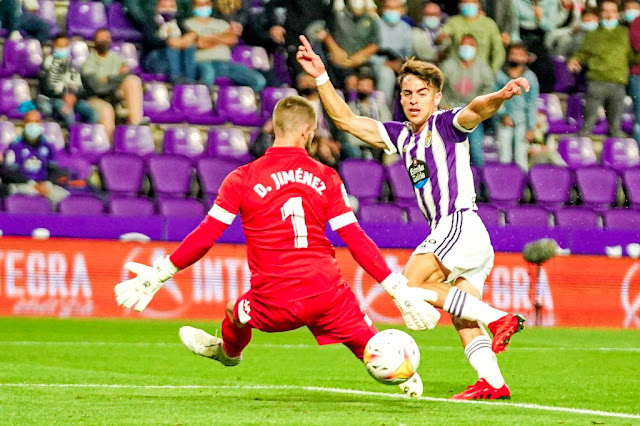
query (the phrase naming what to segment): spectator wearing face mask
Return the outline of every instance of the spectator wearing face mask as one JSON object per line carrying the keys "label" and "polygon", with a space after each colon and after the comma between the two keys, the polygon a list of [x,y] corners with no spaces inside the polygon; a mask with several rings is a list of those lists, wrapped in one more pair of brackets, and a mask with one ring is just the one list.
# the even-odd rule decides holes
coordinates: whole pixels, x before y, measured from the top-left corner
{"label": "spectator wearing face mask", "polygon": [[630,70],[629,83],[629,93],[632,98],[634,107],[634,125],[633,136],[640,145],[640,3],[637,1],[627,1],[624,5],[624,12],[625,20],[629,26],[630,41],[633,50],[632,65]]}
{"label": "spectator wearing face mask", "polygon": [[42,44],[46,43],[49,39],[50,29],[50,23],[36,14],[40,7],[37,0],[0,0],[0,28],[7,29],[10,33],[11,40],[18,40],[23,39],[19,31],[24,31],[30,36],[35,38]]}
{"label": "spectator wearing face mask", "polygon": [[626,86],[629,80],[629,62],[632,58],[632,52],[628,28],[619,24],[620,15],[617,3],[611,0],[604,0],[600,6],[600,27],[586,35],[582,44],[572,59],[568,61],[567,66],[573,72],[579,72],[584,65],[587,69],[587,89],[585,95],[585,103],[584,120],[579,134],[584,137],[591,132],[598,118],[598,108],[604,106],[608,124],[608,135],[614,137],[626,137],[621,128],[621,123],[624,111],[624,99],[626,95]]}
{"label": "spectator wearing face mask", "polygon": [[[477,57],[477,43],[474,37],[470,34],[463,36],[456,56],[451,56],[444,61],[440,67],[445,77],[442,93],[443,95],[441,104],[444,109],[466,106],[470,101],[476,97],[493,91],[494,73],[486,62],[482,59]],[[468,135],[470,150],[471,162],[479,167],[484,165],[482,146],[484,135],[484,128],[481,122],[476,129]]]}
{"label": "spectator wearing face mask", "polygon": [[75,123],[75,113],[79,115],[82,121],[89,123],[97,123],[97,113],[83,97],[84,93],[80,74],[71,63],[70,55],[69,40],[66,35],[60,34],[53,39],[53,51],[44,59],[40,75],[39,95],[37,101],[38,108],[46,115],[62,120],[68,129]]}
{"label": "spectator wearing face mask", "polygon": [[455,55],[459,48],[462,37],[467,34],[471,34],[477,42],[477,50],[476,57],[482,59],[488,63],[494,72],[500,69],[504,62],[505,58],[505,53],[499,29],[495,22],[490,18],[481,13],[480,4],[480,0],[459,0],[460,15],[452,16],[447,22],[438,36],[438,41],[448,46],[449,55]]}
{"label": "spectator wearing face mask", "polygon": [[40,112],[36,110],[31,110],[25,114],[24,121],[25,125],[23,135],[9,146],[4,160],[7,175],[6,177],[9,182],[9,194],[23,194],[37,196],[41,195],[48,198],[54,208],[61,201],[69,195],[68,191],[62,187],[54,184],[51,180],[55,180],[61,175],[55,161],[55,148],[48,143],[44,135]]}
{"label": "spectator wearing face mask", "polygon": [[[582,14],[585,9],[584,0],[560,0],[558,3],[558,9],[556,27],[547,33],[545,40],[545,44],[554,56],[571,57],[575,36],[581,32]],[[597,23],[597,14],[595,17]]]}
{"label": "spectator wearing face mask", "polygon": [[529,81],[530,90],[505,102],[496,115],[498,119],[497,130],[497,138],[499,158],[500,163],[516,163],[524,170],[528,170],[528,158],[529,144],[534,138],[534,131],[537,121],[537,104],[539,92],[539,85],[536,76],[527,66],[529,59],[529,53],[523,44],[512,44],[507,49],[507,61],[504,68],[497,73],[494,88],[501,88],[512,79],[523,77]]}
{"label": "spectator wearing face mask", "polygon": [[436,41],[439,33],[444,25],[440,6],[437,3],[429,1],[424,5],[422,17],[417,26],[412,32],[412,43],[417,59],[429,62],[438,62],[443,58],[444,54],[443,46]]}

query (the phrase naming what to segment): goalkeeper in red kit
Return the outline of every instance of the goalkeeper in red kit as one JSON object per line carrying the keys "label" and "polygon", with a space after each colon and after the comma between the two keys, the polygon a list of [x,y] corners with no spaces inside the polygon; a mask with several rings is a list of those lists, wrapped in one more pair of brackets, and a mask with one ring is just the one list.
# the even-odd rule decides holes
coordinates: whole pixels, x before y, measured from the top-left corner
{"label": "goalkeeper in red kit", "polygon": [[[429,290],[407,286],[407,279],[401,274],[391,272],[379,249],[360,227],[350,205],[344,185],[336,171],[311,158],[306,150],[313,138],[316,127],[316,116],[313,106],[304,98],[293,96],[278,101],[273,114],[275,142],[264,156],[235,170],[226,177],[213,206],[201,224],[187,236],[171,255],[157,260],[152,267],[130,262],[124,266],[138,276],[115,286],[118,305],[143,311],[162,284],[180,270],[186,268],[203,257],[240,212],[246,240],[248,263],[251,274],[251,289],[237,300],[228,303],[226,315],[222,323],[222,339],[192,327],[182,327],[179,334],[184,344],[194,353],[217,360],[228,367],[240,363],[242,350],[249,344],[253,328],[266,332],[281,332],[307,326],[320,345],[342,343],[361,360],[366,343],[378,331],[361,308],[355,296],[340,273],[333,248],[324,233],[326,223],[339,234],[360,266],[383,286],[392,297],[409,328],[414,330],[434,328],[441,315],[427,300],[436,296]],[[422,383],[417,373],[399,387],[410,396],[421,396]]]}

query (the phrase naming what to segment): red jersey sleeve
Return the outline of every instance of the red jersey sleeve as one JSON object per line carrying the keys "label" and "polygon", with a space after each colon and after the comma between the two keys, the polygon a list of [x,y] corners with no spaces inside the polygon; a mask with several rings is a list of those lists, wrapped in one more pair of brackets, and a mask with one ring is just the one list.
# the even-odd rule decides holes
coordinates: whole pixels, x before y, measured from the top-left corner
{"label": "red jersey sleeve", "polygon": [[232,223],[240,208],[243,190],[243,178],[241,169],[236,169],[227,176],[222,183],[216,199],[212,207],[209,212],[210,216],[228,225]]}
{"label": "red jersey sleeve", "polygon": [[336,171],[328,168],[327,179],[328,185],[327,202],[328,200],[327,218],[331,229],[335,231],[347,225],[358,222],[349,201],[348,195],[344,184]]}

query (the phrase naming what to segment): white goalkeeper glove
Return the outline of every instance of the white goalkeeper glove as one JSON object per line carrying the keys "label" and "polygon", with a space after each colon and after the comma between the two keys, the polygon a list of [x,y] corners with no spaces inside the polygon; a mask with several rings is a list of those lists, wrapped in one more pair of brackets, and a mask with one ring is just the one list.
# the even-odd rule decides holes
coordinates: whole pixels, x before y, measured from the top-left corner
{"label": "white goalkeeper glove", "polygon": [[134,262],[127,262],[124,266],[125,268],[136,275],[136,277],[118,284],[114,288],[118,305],[128,309],[134,305],[137,312],[142,312],[150,302],[158,290],[162,287],[163,283],[172,277],[178,270],[169,259],[168,255],[154,261],[153,267]]}
{"label": "white goalkeeper glove", "polygon": [[436,302],[438,296],[434,291],[417,287],[409,287],[407,278],[403,275],[399,273],[393,273],[386,277],[381,284],[385,291],[392,297],[395,304],[400,311],[407,326],[411,330],[430,330],[434,328],[440,318],[440,314],[438,310],[426,301]]}

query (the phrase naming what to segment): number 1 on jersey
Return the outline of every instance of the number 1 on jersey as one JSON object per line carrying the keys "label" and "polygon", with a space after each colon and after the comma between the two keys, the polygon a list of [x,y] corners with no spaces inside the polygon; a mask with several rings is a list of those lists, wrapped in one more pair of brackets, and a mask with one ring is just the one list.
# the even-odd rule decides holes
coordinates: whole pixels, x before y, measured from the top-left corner
{"label": "number 1 on jersey", "polygon": [[307,229],[305,221],[305,215],[302,203],[302,197],[292,197],[284,203],[281,209],[282,216],[282,220],[286,220],[290,215],[295,236],[294,241],[295,248],[308,248]]}

